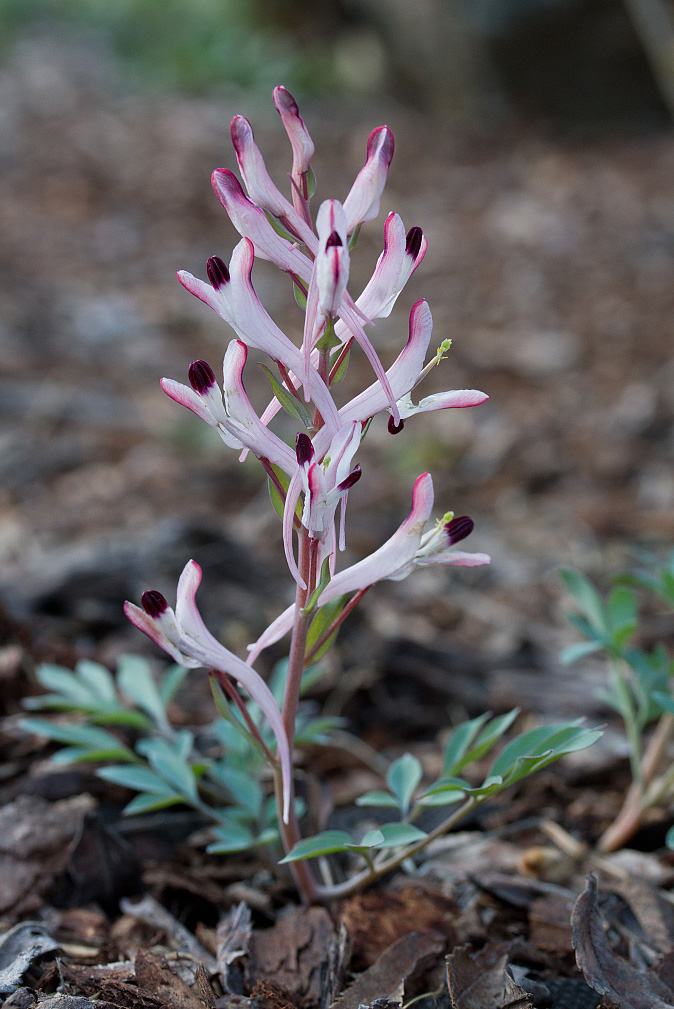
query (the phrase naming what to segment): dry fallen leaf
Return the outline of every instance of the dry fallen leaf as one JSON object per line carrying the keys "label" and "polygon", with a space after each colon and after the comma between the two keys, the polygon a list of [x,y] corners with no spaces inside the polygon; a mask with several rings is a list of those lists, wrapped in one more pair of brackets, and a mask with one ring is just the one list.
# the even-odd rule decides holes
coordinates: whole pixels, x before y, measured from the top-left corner
{"label": "dry fallen leaf", "polygon": [[440,934],[433,932],[410,932],[395,942],[384,951],[374,964],[357,977],[355,981],[345,989],[332,1005],[331,1009],[357,1009],[361,1005],[369,1005],[378,1000],[390,998],[396,994],[400,986],[415,968],[418,961],[427,956],[440,953],[444,945],[444,939]]}
{"label": "dry fallen leaf", "polygon": [[590,875],[586,888],[577,899],[572,913],[573,939],[577,962],[588,984],[596,991],[621,1009],[672,1009],[674,1005],[674,993],[654,972],[639,972],[625,959],[614,952],[610,947],[599,909],[596,876]]}

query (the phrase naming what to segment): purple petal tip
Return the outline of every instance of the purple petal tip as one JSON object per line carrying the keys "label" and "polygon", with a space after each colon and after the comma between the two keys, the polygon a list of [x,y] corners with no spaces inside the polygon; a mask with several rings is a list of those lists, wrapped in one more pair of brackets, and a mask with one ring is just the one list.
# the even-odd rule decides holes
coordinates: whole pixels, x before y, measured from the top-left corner
{"label": "purple petal tip", "polygon": [[147,615],[153,618],[159,618],[168,608],[168,603],[164,596],[157,590],[149,590],[142,593],[141,600],[141,604]]}
{"label": "purple petal tip", "polygon": [[401,417],[399,424],[396,425],[393,416],[390,416],[388,422],[388,430],[390,434],[395,434],[399,433],[403,430],[404,426],[404,421]]}
{"label": "purple petal tip", "polygon": [[469,516],[458,516],[445,525],[445,532],[447,536],[449,545],[451,546],[464,539],[471,533],[474,527],[474,522]]}
{"label": "purple petal tip", "polygon": [[414,261],[419,254],[423,238],[423,233],[421,227],[415,226],[410,229],[406,237],[406,253],[411,256]]}
{"label": "purple petal tip", "polygon": [[309,437],[304,432],[299,432],[296,439],[296,456],[298,465],[302,466],[308,463],[312,460],[314,453],[313,446]]}
{"label": "purple petal tip", "polygon": [[359,480],[362,474],[360,465],[356,465],[352,471],[348,475],[339,485],[339,490],[346,491],[352,488]]}
{"label": "purple petal tip", "polygon": [[193,389],[197,394],[202,395],[206,394],[216,383],[215,375],[209,364],[201,359],[190,364],[188,371],[188,375],[189,381]]}
{"label": "purple petal tip", "polygon": [[211,256],[207,262],[207,272],[209,280],[212,286],[216,291],[225,284],[229,282],[230,278],[229,270],[223,260],[217,256]]}

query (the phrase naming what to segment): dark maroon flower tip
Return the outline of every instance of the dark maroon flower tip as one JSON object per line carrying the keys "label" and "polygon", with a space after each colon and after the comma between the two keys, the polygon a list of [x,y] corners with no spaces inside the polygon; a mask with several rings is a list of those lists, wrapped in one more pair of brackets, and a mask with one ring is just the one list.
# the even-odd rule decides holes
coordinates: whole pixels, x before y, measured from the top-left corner
{"label": "dark maroon flower tip", "polygon": [[469,516],[461,516],[453,519],[445,525],[445,530],[448,540],[448,545],[453,545],[467,537],[472,531],[474,527],[474,522]]}
{"label": "dark maroon flower tip", "polygon": [[326,242],[326,249],[333,247],[341,247],[343,243],[339,235],[336,230],[331,233]]}
{"label": "dark maroon flower tip", "polygon": [[343,491],[347,491],[353,487],[359,480],[362,474],[361,467],[357,464],[354,468],[339,485],[339,490]]}
{"label": "dark maroon flower tip", "polygon": [[229,282],[230,278],[229,270],[223,260],[217,256],[211,256],[207,262],[207,272],[209,280],[212,286],[216,291]]}
{"label": "dark maroon flower tip", "polygon": [[296,455],[297,461],[300,466],[307,464],[313,459],[314,451],[310,438],[304,432],[298,432],[296,440]]}
{"label": "dark maroon flower tip", "polygon": [[141,598],[141,604],[147,615],[153,618],[159,618],[168,608],[168,603],[164,596],[157,590],[149,590],[142,593]]}
{"label": "dark maroon flower tip", "polygon": [[193,389],[197,394],[202,395],[206,394],[216,383],[216,378],[212,369],[208,363],[202,360],[198,360],[190,364],[188,371],[188,375],[189,381]]}
{"label": "dark maroon flower tip", "polygon": [[423,233],[421,228],[417,226],[411,228],[407,234],[406,241],[406,253],[409,254],[414,261],[419,254],[423,238]]}
{"label": "dark maroon flower tip", "polygon": [[401,417],[399,424],[397,426],[392,415],[391,415],[388,420],[388,430],[390,434],[395,434],[399,433],[403,430],[404,426],[404,421]]}

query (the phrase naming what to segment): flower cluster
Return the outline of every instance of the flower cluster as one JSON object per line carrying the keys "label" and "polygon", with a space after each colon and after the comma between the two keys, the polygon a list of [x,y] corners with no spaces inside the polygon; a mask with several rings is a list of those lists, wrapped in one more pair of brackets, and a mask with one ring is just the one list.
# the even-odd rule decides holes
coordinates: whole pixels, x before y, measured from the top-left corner
{"label": "flower cluster", "polygon": [[[190,560],[179,581],[175,613],[157,590],[143,593],[140,607],[126,603],[127,617],[181,664],[214,670],[234,691],[239,684],[257,703],[275,734],[283,823],[292,822],[292,753],[299,682],[305,665],[307,629],[323,605],[344,599],[343,613],[350,611],[346,599],[383,579],[403,579],[417,566],[436,564],[474,566],[489,563],[488,555],[453,549],[473,530],[473,520],[448,513],[426,532],[433,507],[433,483],[427,472],[415,481],[411,512],[396,532],[370,556],[338,572],[337,555],[345,546],[345,520],[349,491],[362,475],[354,460],[372,418],[381,411],[389,413],[389,431],[394,435],[414,413],[480,405],[488,397],[472,389],[446,391],[412,403],[413,390],[449,349],[446,340],[426,364],[432,328],[431,310],[423,299],[411,307],[408,341],[386,371],[365,328],[389,315],[405,284],[424,258],[428,244],[419,226],[406,231],[396,212],[386,216],[382,251],[371,279],[355,300],[348,291],[350,256],[362,225],[376,218],[394,149],[393,133],[384,125],[370,133],[365,163],[343,202],[329,198],[319,207],[313,227],[310,203],[315,184],[311,161],[315,149],[292,95],[278,86],[273,97],[292,147],[291,199],[284,197],[270,177],[248,121],[236,115],[230,131],[246,193],[232,171],[217,168],[212,177],[213,189],[242,237],[228,263],[213,255],[206,265],[207,282],[182,271],[177,276],[184,287],[220,315],[236,335],[225,351],[222,388],[209,364],[195,360],[188,369],[189,385],[162,378],[164,392],[216,429],[228,447],[257,456],[283,506],[283,542],[289,568],[296,583],[296,599],[250,647],[247,662],[225,649],[206,629],[194,600],[202,572]],[[255,257],[268,260],[289,276],[305,313],[302,341],[295,343],[271,320],[251,282]],[[262,650],[292,631],[286,699],[280,710],[262,677],[251,667]],[[272,402],[259,417],[247,396],[243,378],[249,347],[267,354],[274,366]],[[371,385],[340,407],[332,395],[355,343],[366,356],[374,376]],[[302,425],[293,447],[271,431],[270,422],[282,407]],[[283,836],[287,846],[298,839],[291,832]]]}

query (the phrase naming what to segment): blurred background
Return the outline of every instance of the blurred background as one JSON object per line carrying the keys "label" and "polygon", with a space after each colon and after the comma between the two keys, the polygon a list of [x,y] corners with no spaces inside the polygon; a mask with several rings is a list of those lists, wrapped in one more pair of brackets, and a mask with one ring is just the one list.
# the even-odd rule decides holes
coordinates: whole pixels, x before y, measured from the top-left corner
{"label": "blurred background", "polygon": [[[408,308],[421,296],[431,303],[438,341],[452,337],[450,356],[427,388],[480,387],[492,397],[483,408],[414,418],[397,439],[375,425],[363,454],[365,477],[350,495],[349,561],[378,546],[405,516],[415,475],[433,471],[438,509],[472,514],[477,528],[465,547],[492,553],[492,569],[454,574],[432,569],[377,589],[343,635],[341,656],[355,691],[383,670],[433,678],[435,667],[464,678],[462,704],[500,708],[527,693],[532,705],[559,715],[590,711],[592,686],[573,692],[568,679],[589,679],[583,664],[558,676],[557,648],[570,639],[561,612],[558,565],[575,565],[601,580],[627,563],[636,544],[662,551],[674,541],[674,359],[671,322],[674,303],[674,5],[661,0],[189,0],[4,0],[0,4],[0,220],[3,239],[0,302],[0,590],[4,604],[0,645],[66,663],[79,654],[110,662],[123,649],[152,653],[152,646],[124,623],[120,604],[151,585],[173,598],[177,574],[191,555],[205,567],[204,611],[214,632],[239,653],[292,597],[277,523],[255,461],[241,465],[212,433],[161,394],[157,380],[164,374],[184,381],[189,361],[202,356],[216,368],[231,333],[176,283],[177,268],[203,276],[208,255],[228,257],[237,237],[209,187],[213,167],[235,167],[228,122],[237,111],[251,118],[270,171],[281,188],[290,165],[288,142],[271,102],[271,88],[281,82],[295,94],[316,144],[317,199],[344,197],[363,161],[368,131],[386,121],[396,135],[396,151],[379,219],[363,229],[353,261],[353,295],[368,278],[381,248],[384,216],[392,208],[429,236],[428,257],[373,338],[387,365],[406,337]],[[292,337],[303,321],[285,278],[260,262],[254,279],[265,306]],[[355,359],[343,395],[370,377],[366,364]],[[265,403],[264,379],[251,364],[248,382],[256,403]]]}

